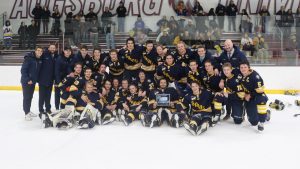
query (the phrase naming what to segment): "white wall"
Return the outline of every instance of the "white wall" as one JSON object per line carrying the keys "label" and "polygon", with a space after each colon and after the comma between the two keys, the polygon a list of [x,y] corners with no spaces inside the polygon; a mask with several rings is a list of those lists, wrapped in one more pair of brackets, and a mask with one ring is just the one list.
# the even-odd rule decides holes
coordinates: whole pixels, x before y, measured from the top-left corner
{"label": "white wall", "polygon": [[[256,70],[257,70],[264,80],[266,88],[269,90],[300,90],[300,79],[298,75],[298,72],[300,72],[300,67],[252,67]],[[0,83],[0,87],[3,86],[20,86],[20,66],[1,66],[0,68],[1,76]]]}
{"label": "white wall", "polygon": [[[3,0],[0,0],[0,14],[6,11],[8,15],[8,19],[13,19],[9,17],[17,18],[12,21],[12,27],[16,33],[21,21],[25,21],[27,25],[30,24],[31,16],[31,12],[37,1],[41,3],[43,7],[45,3],[49,5],[50,11],[54,11],[53,10],[56,5],[60,11],[66,13],[71,11],[76,15],[82,8],[86,14],[90,5],[91,4],[95,4],[95,11],[99,11],[98,17],[99,15],[100,17],[105,6],[109,6],[114,14],[118,4],[122,0],[11,0],[7,1]],[[157,29],[156,25],[157,19],[164,15],[169,16],[174,16],[175,14],[171,4],[176,4],[179,0],[152,0],[152,5],[149,0],[125,0],[125,6],[128,8],[131,4],[133,7],[133,12],[130,12],[126,26],[127,31],[131,29],[136,19],[136,15],[140,13],[145,21],[147,26],[154,31]],[[262,5],[266,5],[272,14],[276,11],[278,11],[281,5],[286,6],[286,9],[291,9],[295,12],[300,3],[300,0],[295,0],[291,1],[285,0],[286,1],[278,0],[234,0],[238,6],[240,11],[243,9],[247,9],[249,13],[253,14],[257,13],[260,9]],[[225,5],[230,2],[227,0],[198,0],[203,7],[205,12],[208,12],[210,8],[215,8],[219,2]],[[187,6],[193,6],[195,0],[184,0]],[[152,16],[145,16],[146,12],[148,14],[152,14]],[[110,7],[110,2],[113,4]],[[117,5],[113,6],[114,2]],[[62,23],[62,27],[64,27],[63,22]],[[65,17],[64,15],[62,21]],[[241,19],[237,19],[238,21]]]}

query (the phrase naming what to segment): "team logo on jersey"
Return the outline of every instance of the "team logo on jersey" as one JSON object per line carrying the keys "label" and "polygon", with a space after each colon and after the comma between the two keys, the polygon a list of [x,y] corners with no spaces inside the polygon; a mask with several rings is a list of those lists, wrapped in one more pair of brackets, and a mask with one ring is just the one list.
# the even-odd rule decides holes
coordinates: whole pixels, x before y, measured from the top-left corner
{"label": "team logo on jersey", "polygon": [[258,75],[255,76],[257,77],[255,78],[260,79],[260,76]]}

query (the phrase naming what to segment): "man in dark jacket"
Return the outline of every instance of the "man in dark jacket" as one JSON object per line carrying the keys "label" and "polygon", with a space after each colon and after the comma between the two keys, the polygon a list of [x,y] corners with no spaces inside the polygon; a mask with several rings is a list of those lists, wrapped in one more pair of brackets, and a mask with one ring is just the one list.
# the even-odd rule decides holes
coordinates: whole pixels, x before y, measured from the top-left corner
{"label": "man in dark jacket", "polygon": [[[51,104],[50,104],[52,89],[54,80],[54,76],[55,64],[57,57],[58,59],[58,55],[56,52],[56,48],[55,44],[50,44],[47,51],[46,49],[42,56],[42,67],[40,71],[39,80],[39,108],[40,116],[46,112],[46,113],[50,114],[51,112]],[[46,109],[44,111],[44,104]]]}
{"label": "man in dark jacket", "polygon": [[65,47],[64,51],[63,51],[62,55],[59,56],[55,63],[55,104],[56,110],[59,110],[60,100],[60,91],[58,87],[58,86],[62,81],[63,79],[69,75],[70,76],[72,76],[72,66],[73,58],[72,49],[69,47]]}
{"label": "man in dark jacket", "polygon": [[35,7],[32,11],[32,15],[34,16],[35,23],[36,23],[38,28],[37,33],[38,35],[40,32],[40,28],[43,12],[43,10],[40,4],[41,3],[37,3]]}
{"label": "man in dark jacket", "polygon": [[26,41],[27,31],[27,27],[24,22],[21,22],[21,24],[18,30],[19,40],[19,47],[20,49],[24,49],[25,47]]}
{"label": "man in dark jacket", "polygon": [[219,27],[222,31],[224,28],[224,23],[225,17],[224,19],[226,12],[226,7],[220,3],[219,3],[217,7],[216,8],[215,12],[218,17],[217,18],[219,26]]}
{"label": "man in dark jacket", "polygon": [[119,6],[116,11],[117,11],[118,25],[118,32],[124,32],[125,30],[125,19],[127,11],[127,10],[124,6],[124,4],[122,0],[119,4]]}
{"label": "man in dark jacket", "polygon": [[31,49],[36,47],[36,41],[38,33],[38,27],[35,21],[33,19],[31,22],[32,24],[28,26],[27,30],[28,36],[28,44],[27,48],[30,49]]}
{"label": "man in dark jacket", "polygon": [[85,15],[85,20],[88,22],[92,22],[93,18],[94,19],[98,20],[98,18],[97,14],[93,12],[93,8],[90,8],[89,11],[89,13]]}
{"label": "man in dark jacket", "polygon": [[236,32],[236,16],[238,12],[237,6],[235,5],[233,0],[231,0],[229,5],[227,7],[227,11],[226,9],[227,13],[229,22],[228,25],[229,23],[228,27],[229,26],[228,30],[229,28],[229,31],[231,31],[231,27],[233,27],[234,32]]}
{"label": "man in dark jacket", "polygon": [[[91,57],[88,53],[88,47],[86,45],[82,45],[80,48],[80,51],[75,55],[73,60],[72,61],[72,67],[71,69],[73,70],[75,64],[77,63],[81,63],[82,65],[83,70],[87,69],[85,68],[91,68],[92,70],[93,66],[93,62]],[[82,72],[83,74],[83,71]]]}
{"label": "man in dark jacket", "polygon": [[239,66],[242,61],[247,61],[247,59],[245,55],[239,48],[234,45],[232,41],[228,39],[224,43],[224,50],[220,56],[218,57],[216,57],[216,59],[220,65],[219,70],[222,70],[221,66],[225,63],[228,62],[230,62],[233,68],[234,68],[233,73],[236,75],[235,73],[239,73]]}
{"label": "man in dark jacket", "polygon": [[42,63],[41,57],[43,53],[43,49],[41,47],[37,47],[34,52],[30,53],[29,53],[24,57],[24,61],[21,68],[21,80],[23,95],[23,110],[25,113],[25,120],[30,121],[32,120],[32,117],[38,116],[30,111],[31,105],[32,100],[35,88],[35,85],[38,81],[40,71]]}
{"label": "man in dark jacket", "polygon": [[[202,46],[198,46],[197,49],[194,54],[195,55],[195,59],[198,65],[199,70],[202,72],[206,71],[205,70],[205,68],[204,63],[208,60],[210,60],[212,64],[215,68],[218,68],[218,65],[216,61],[210,52],[206,50],[205,46],[201,45]],[[219,73],[218,69],[215,69],[215,74],[218,74]]]}
{"label": "man in dark jacket", "polygon": [[[241,73],[239,67],[241,62],[248,61],[245,55],[238,47],[234,46],[232,41],[228,39],[228,40],[225,41],[224,46],[224,50],[220,56],[216,58],[218,66],[219,66],[218,69],[220,72],[222,69],[222,65],[228,62],[231,63],[233,69],[232,73],[237,76],[241,77]],[[225,76],[226,75],[222,74],[222,79],[219,85],[220,88],[224,88],[224,84]]]}

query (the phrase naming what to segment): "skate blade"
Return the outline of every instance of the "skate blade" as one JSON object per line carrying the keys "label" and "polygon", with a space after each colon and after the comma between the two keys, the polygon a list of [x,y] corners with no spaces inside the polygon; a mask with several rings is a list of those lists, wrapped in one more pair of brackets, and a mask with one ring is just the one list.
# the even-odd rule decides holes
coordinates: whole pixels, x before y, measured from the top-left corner
{"label": "skate blade", "polygon": [[196,133],[192,130],[191,129],[189,125],[188,124],[184,124],[184,128],[191,134],[194,136],[196,136]]}
{"label": "skate blade", "polygon": [[106,121],[103,122],[103,125],[107,125],[107,124],[111,123],[116,120],[113,116],[110,120]]}
{"label": "skate blade", "polygon": [[121,122],[123,122],[125,126],[128,126],[128,124],[126,120],[124,115],[122,115],[120,119],[121,119]]}

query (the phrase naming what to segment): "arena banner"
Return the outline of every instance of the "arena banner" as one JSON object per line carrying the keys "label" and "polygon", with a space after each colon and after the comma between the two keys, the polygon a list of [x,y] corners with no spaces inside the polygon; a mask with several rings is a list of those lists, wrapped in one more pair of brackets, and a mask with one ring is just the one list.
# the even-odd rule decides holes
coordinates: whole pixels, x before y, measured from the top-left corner
{"label": "arena banner", "polygon": [[[54,8],[58,8],[60,12],[65,15],[70,12],[74,14],[79,13],[82,9],[86,14],[90,8],[94,9],[94,13],[95,12],[101,15],[105,7],[109,7],[112,12],[115,13],[120,1],[124,1],[125,6],[128,10],[128,16],[135,16],[139,15],[146,16],[159,16],[166,15],[170,16],[175,14],[174,10],[179,0],[9,0],[4,3],[1,3],[1,12],[8,12],[8,19],[28,19],[33,17],[31,13],[37,2],[44,6],[48,6],[51,12]],[[234,0],[235,4],[237,4],[240,13],[245,8],[249,13],[253,15],[258,13],[262,6],[266,6],[270,12],[274,14],[279,10],[281,6],[284,6],[286,10],[291,9],[295,13],[300,4],[300,0]],[[198,0],[203,7],[206,13],[211,8],[215,8],[219,2],[224,5],[229,4],[230,0]],[[186,6],[189,10],[193,8],[195,0],[183,0]]]}

